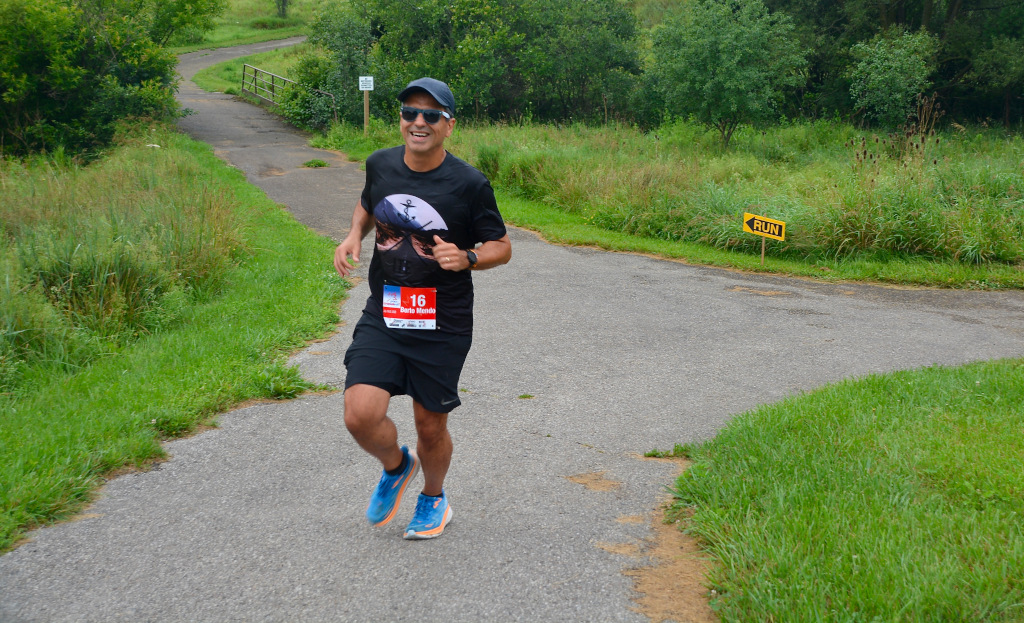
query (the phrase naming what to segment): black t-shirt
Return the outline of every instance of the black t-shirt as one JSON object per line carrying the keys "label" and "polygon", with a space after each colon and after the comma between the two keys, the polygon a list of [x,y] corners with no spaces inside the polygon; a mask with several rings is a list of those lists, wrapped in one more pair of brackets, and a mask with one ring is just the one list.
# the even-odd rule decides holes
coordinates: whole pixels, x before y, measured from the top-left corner
{"label": "black t-shirt", "polygon": [[[433,256],[434,235],[463,249],[471,249],[478,243],[501,239],[507,233],[489,182],[481,172],[448,152],[441,166],[427,172],[414,172],[404,162],[404,145],[374,152],[366,161],[366,183],[361,197],[362,205],[371,212],[376,222],[375,247],[369,270],[370,295],[364,311],[381,318],[384,285],[436,288],[436,330],[459,334],[472,334],[473,289],[471,271],[454,272],[443,270]],[[407,329],[393,329],[399,331],[416,331]]]}

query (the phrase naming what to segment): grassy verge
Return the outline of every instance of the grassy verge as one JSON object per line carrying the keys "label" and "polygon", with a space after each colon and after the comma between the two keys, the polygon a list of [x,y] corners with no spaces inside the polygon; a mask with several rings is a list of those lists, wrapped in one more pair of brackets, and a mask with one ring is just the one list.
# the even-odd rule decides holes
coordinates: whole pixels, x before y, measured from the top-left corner
{"label": "grassy verge", "polygon": [[304,52],[306,48],[304,43],[290,48],[260,53],[237,58],[212,66],[197,72],[193,78],[193,82],[202,89],[213,92],[221,92],[233,95],[239,95],[243,64],[247,64],[284,77],[289,78],[289,70]]}
{"label": "grassy verge", "polygon": [[[761,263],[759,238],[742,232],[741,221],[744,210],[758,211],[739,196],[711,209],[718,224],[727,228],[724,241],[747,239],[743,244],[716,244],[712,239],[654,235],[604,221],[599,215],[612,200],[596,196],[592,205],[579,176],[581,158],[597,158],[601,145],[611,139],[598,130],[533,127],[459,127],[450,140],[450,151],[485,170],[496,167],[495,183],[503,215],[510,223],[539,232],[553,242],[651,254],[700,264],[834,281],[862,281],[909,285],[979,289],[1024,288],[1024,264],[1017,262],[965,262],[956,258],[870,252],[847,254],[811,254],[803,256],[790,252],[779,252],[779,242],[768,241],[765,262]],[[353,160],[362,160],[378,147],[396,144],[400,139],[394,125],[373,119],[368,137],[364,137],[362,128],[343,124],[335,126],[324,136],[314,138],[313,146],[341,150]],[[1024,221],[1024,205],[1014,198],[1012,184],[1002,181],[1009,219],[1017,219],[992,235],[1018,245],[1013,233]],[[712,170],[724,169],[725,178],[733,178],[730,172],[748,158],[743,154],[710,155],[705,166]],[[579,158],[549,159],[533,143],[559,145],[566,153],[578,151]],[[636,180],[616,177],[610,170],[596,176],[609,193],[619,179],[629,188]],[[1000,152],[1001,169],[1012,165],[1015,146],[988,148]],[[506,155],[489,156],[488,140],[507,147]],[[632,155],[637,167],[648,152],[641,150]],[[524,161],[536,158],[531,166],[506,162],[517,158]],[[647,174],[647,183],[655,184],[654,178]],[[978,195],[988,192],[975,185]],[[797,176],[801,179],[810,173],[804,170]],[[747,188],[743,194],[756,192],[754,188]],[[989,144],[986,137],[976,143]],[[623,131],[633,137],[632,129]],[[773,174],[793,175],[784,171]]]}
{"label": "grassy verge", "polygon": [[278,18],[275,3],[268,0],[229,0],[227,9],[223,15],[216,20],[215,28],[210,32],[203,34],[182,33],[171,49],[175,54],[179,54],[204,49],[210,49],[282,39],[306,34],[306,25],[314,13],[326,0],[289,0],[287,18]]}
{"label": "grassy verge", "polygon": [[718,564],[708,580],[717,594],[713,604],[723,621],[1019,621],[1024,613],[1024,411],[1024,359],[973,364],[954,368],[938,367],[847,381],[740,415],[713,439],[696,447],[679,449],[696,461],[676,484],[674,512],[705,545]]}
{"label": "grassy verge", "polygon": [[[126,466],[140,466],[161,456],[160,439],[185,433],[225,409],[246,399],[291,397],[309,387],[285,362],[286,352],[334,329],[343,286],[329,263],[334,243],[309,231],[245,180],[244,175],[220,162],[208,147],[170,131],[143,136],[121,149],[126,160],[167,159],[170,166],[153,168],[171,177],[151,180],[155,188],[176,188],[175,175],[188,177],[187,182],[223,198],[233,211],[238,236],[246,249],[220,279],[216,291],[201,293],[179,309],[173,323],[143,334],[131,343],[110,349],[82,368],[29,370],[30,385],[0,397],[0,550],[10,547],[26,529],[65,517],[82,507],[107,472]],[[86,197],[92,190],[75,187],[56,171],[51,181],[73,197]],[[113,207],[125,199],[110,191],[108,199]],[[161,144],[159,150],[144,145],[150,142]]]}
{"label": "grassy verge", "polygon": [[1008,288],[1024,288],[1024,274],[1019,267],[994,264],[970,265],[952,261],[934,261],[917,258],[902,258],[885,261],[857,258],[808,262],[766,256],[763,266],[759,254],[716,248],[701,244],[682,241],[669,241],[615,231],[593,224],[584,216],[563,211],[542,202],[522,198],[510,191],[496,191],[503,217],[512,224],[538,232],[551,242],[580,246],[591,246],[608,250],[641,253],[684,261],[688,263],[783,275],[806,277],[827,281],[856,281],[925,286],[979,289]]}

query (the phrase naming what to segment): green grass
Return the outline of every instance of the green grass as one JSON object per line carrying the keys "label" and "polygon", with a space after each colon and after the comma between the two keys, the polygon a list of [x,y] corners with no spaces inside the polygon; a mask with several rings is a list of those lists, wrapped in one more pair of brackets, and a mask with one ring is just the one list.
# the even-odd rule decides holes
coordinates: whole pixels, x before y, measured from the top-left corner
{"label": "green grass", "polygon": [[789,276],[809,277],[825,281],[853,281],[976,289],[1024,288],[1024,275],[1019,267],[994,264],[975,266],[952,261],[934,261],[917,258],[903,258],[886,261],[866,259],[819,260],[812,262],[775,258],[769,253],[762,266],[759,253],[716,249],[703,244],[644,237],[614,231],[595,225],[583,216],[562,211],[543,202],[526,199],[504,190],[497,190],[496,194],[503,217],[510,223],[539,233],[549,242],[578,246],[590,246],[613,251],[643,253],[694,264]]}
{"label": "green grass", "polygon": [[306,25],[320,6],[328,0],[290,0],[287,19],[278,18],[275,3],[269,0],[229,0],[227,9],[223,15],[217,19],[215,29],[201,36],[183,33],[171,48],[174,53],[179,54],[204,49],[210,49],[282,39],[306,34]]}
{"label": "green grass", "polygon": [[[836,281],[857,281],[974,289],[1024,288],[1024,200],[1017,188],[1024,188],[1024,173],[1018,169],[1024,142],[980,131],[948,140],[943,157],[947,168],[899,196],[878,194],[845,145],[854,132],[844,125],[787,127],[762,136],[739,132],[734,151],[721,152],[712,137],[693,127],[673,126],[674,139],[621,127],[459,126],[447,145],[451,151],[489,174],[497,190],[503,215],[512,224],[537,231],[552,242],[658,255],[691,263]],[[373,119],[368,138],[360,127],[342,124],[313,140],[314,146],[339,150],[359,161],[380,147],[400,141],[395,125]],[[761,265],[760,237],[742,232],[742,214],[747,211],[787,221],[787,242],[768,241],[765,263]],[[896,187],[913,183],[889,170]],[[914,251],[899,246],[901,240],[918,240]],[[828,188],[826,181],[841,180],[842,188]]]}
{"label": "green grass", "polygon": [[724,621],[1019,621],[1024,615],[1024,408],[1024,359],[894,373],[846,381],[735,417],[715,438],[695,447],[678,448],[695,461],[676,483],[674,513],[702,543],[715,561],[708,585],[718,593],[712,605]]}
{"label": "green grass", "polygon": [[[947,368],[940,367],[851,380],[737,416],[714,440],[648,453],[653,456],[686,455],[695,463],[676,483],[673,515],[702,542],[715,563],[708,584],[716,591],[713,605],[724,621],[1024,621],[1024,469],[1024,359]],[[930,166],[923,157],[896,161],[872,147],[874,157],[859,161],[850,142],[860,137],[853,128],[837,124],[794,125],[765,132],[741,131],[729,152],[721,152],[714,137],[693,126],[680,124],[644,136],[628,128],[459,126],[449,145],[454,153],[482,168],[497,184],[500,209],[509,222],[539,232],[553,242],[651,254],[695,263],[830,280],[866,281],[982,289],[1024,287],[1021,262],[979,260],[998,247],[1012,255],[1021,239],[1021,140],[977,129],[946,136]],[[821,213],[840,243],[857,247],[860,253],[797,253],[770,242],[766,264],[760,264],[759,240],[742,242],[738,215],[745,210],[790,220],[798,237],[817,230],[799,219]],[[956,199],[937,208],[968,244],[956,251],[935,257],[884,251],[884,243],[914,238],[903,212],[925,223],[936,214],[932,196]],[[394,124],[374,120],[367,138],[360,127],[338,126],[314,142],[362,160],[376,148],[400,142]],[[721,219],[695,241],[683,239],[665,207],[675,201]],[[884,252],[871,251],[870,244],[881,241]],[[902,210],[894,213],[878,209],[893,204]]]}
{"label": "green grass", "polygon": [[206,91],[219,92],[235,95],[240,93],[243,65],[247,64],[286,78],[290,78],[289,72],[291,68],[305,52],[307,47],[304,43],[282,50],[269,51],[237,58],[201,70],[192,78],[195,84]]}
{"label": "green grass", "polygon": [[[174,321],[145,332],[81,366],[63,369],[38,363],[22,373],[29,382],[0,397],[0,550],[9,548],[27,529],[66,517],[82,507],[108,472],[127,466],[141,466],[162,456],[159,440],[187,433],[236,403],[253,398],[289,398],[309,388],[294,369],[285,366],[286,353],[334,329],[345,283],[334,273],[330,260],[334,243],[309,231],[245,180],[244,175],[215,158],[210,148],[167,130],[130,140],[106,160],[162,162],[164,166],[146,167],[158,172],[152,181],[156,188],[174,188],[181,178],[222,198],[233,212],[235,232],[245,247],[231,267],[226,268],[217,288],[197,294],[178,307]],[[111,186],[100,189],[87,187],[88,176],[69,176],[54,168],[49,181],[70,195],[83,198],[103,189],[111,206],[130,202]],[[162,145],[159,150],[144,147],[149,141]]]}
{"label": "green grass", "polygon": [[401,136],[398,130],[397,123],[389,123],[383,120],[371,118],[368,128],[354,125],[343,122],[332,126],[326,134],[315,135],[311,141],[313,147],[338,150],[344,153],[350,161],[362,162],[376,150],[386,146],[393,146],[401,143]]}

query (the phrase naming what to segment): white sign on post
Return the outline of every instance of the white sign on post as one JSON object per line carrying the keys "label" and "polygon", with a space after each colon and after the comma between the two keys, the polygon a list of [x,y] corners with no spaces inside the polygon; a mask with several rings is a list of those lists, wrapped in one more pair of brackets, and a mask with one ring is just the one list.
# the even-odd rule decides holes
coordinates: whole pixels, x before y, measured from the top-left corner
{"label": "white sign on post", "polygon": [[373,76],[359,76],[359,88],[364,94],[364,136],[368,136],[370,111],[369,102],[369,92],[373,90]]}

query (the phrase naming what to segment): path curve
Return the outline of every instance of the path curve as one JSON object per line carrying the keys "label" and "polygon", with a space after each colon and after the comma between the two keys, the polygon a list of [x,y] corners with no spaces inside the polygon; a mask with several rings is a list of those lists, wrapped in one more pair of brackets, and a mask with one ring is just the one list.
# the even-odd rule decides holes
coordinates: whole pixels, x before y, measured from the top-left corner
{"label": "path curve", "polygon": [[[1024,355],[1024,293],[909,290],[786,279],[700,267],[635,255],[549,245],[528,232],[512,229],[514,260],[506,267],[474,275],[478,294],[475,342],[462,379],[464,404],[451,418],[456,453],[447,484],[456,518],[441,539],[410,543],[399,538],[413,505],[403,505],[393,526],[371,530],[362,516],[379,468],[352,442],[341,424],[341,393],[242,408],[223,416],[218,429],[166,444],[172,459],[147,472],[114,479],[83,519],[34,532],[31,542],[0,558],[0,621],[412,621],[427,618],[455,621],[647,621],[633,603],[632,582],[622,572],[644,563],[650,524],[676,466],[640,458],[644,451],[712,437],[735,413],[834,381],[876,372]],[[337,237],[360,181],[355,168],[336,161],[342,180],[317,187],[282,156],[302,148],[277,121],[225,97],[211,98],[233,111],[214,126],[248,125],[264,139],[244,147],[200,134],[206,111],[181,123],[221,154],[311,227]],[[339,385],[350,331],[345,327],[327,342],[313,345],[295,357],[308,379]],[[367,288],[362,281],[341,311],[349,328],[357,318]],[[393,410],[404,443],[413,439],[407,400],[399,399]],[[180,95],[196,110],[195,92],[186,84]],[[262,166],[279,168],[285,175],[253,175]]]}

